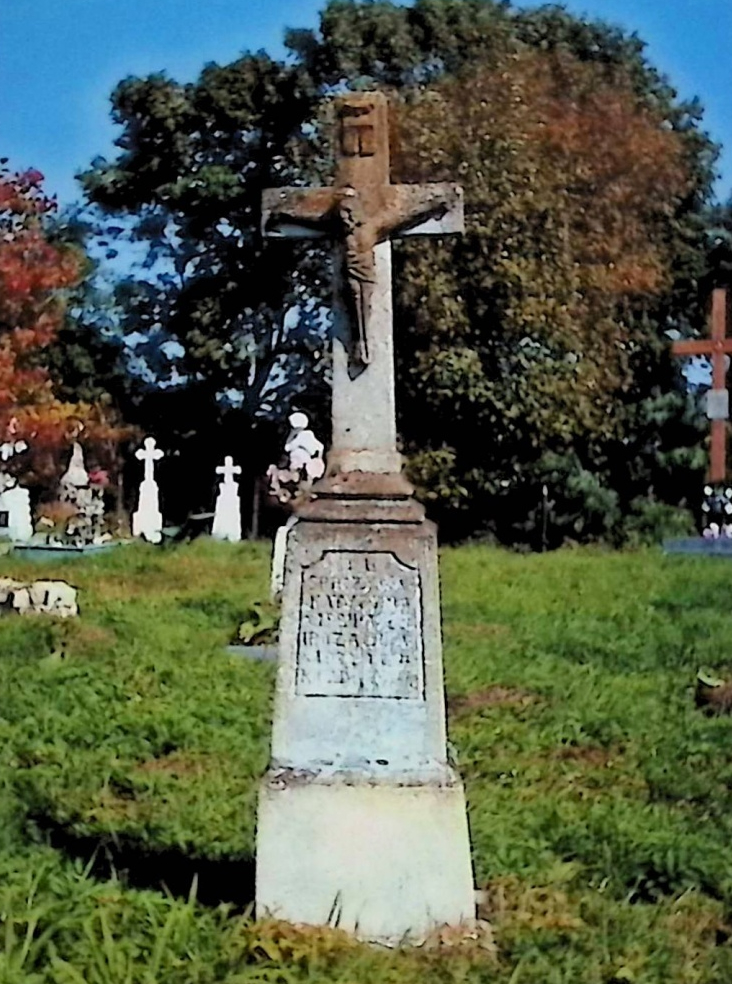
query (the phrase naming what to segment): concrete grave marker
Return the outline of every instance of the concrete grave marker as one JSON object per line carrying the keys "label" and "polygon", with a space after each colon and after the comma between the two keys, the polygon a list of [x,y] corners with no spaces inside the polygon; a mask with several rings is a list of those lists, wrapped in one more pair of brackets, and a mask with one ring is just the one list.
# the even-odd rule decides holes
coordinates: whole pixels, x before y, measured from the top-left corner
{"label": "concrete grave marker", "polygon": [[83,449],[79,443],[75,441],[67,470],[61,478],[59,485],[59,501],[70,505],[77,511],[66,523],[64,539],[78,546],[104,543],[110,537],[104,533],[104,500],[102,488],[92,484],[84,460]]}
{"label": "concrete grave marker", "polygon": [[154,463],[164,457],[164,452],[155,447],[155,439],[151,437],[146,437],[143,443],[143,447],[135,452],[137,459],[144,462],[144,477],[139,490],[138,507],[132,518],[132,536],[141,537],[153,543],[161,543],[163,522],[159,504],[159,488],[154,476]]}
{"label": "concrete grave marker", "polygon": [[242,470],[240,466],[234,465],[232,456],[225,456],[224,465],[216,467],[216,473],[223,476],[223,481],[219,483],[219,490],[216,500],[212,531],[212,537],[238,543],[241,539],[241,506],[238,485],[233,477],[241,474]]}
{"label": "concrete grave marker", "polygon": [[335,924],[364,938],[386,942],[419,941],[442,926],[471,926],[476,918],[464,786],[447,760],[436,533],[401,472],[395,423],[390,237],[405,234],[462,232],[462,191],[454,185],[390,185],[387,104],[380,93],[359,93],[337,98],[339,149],[335,186],[317,189],[273,189],[263,195],[263,229],[266,235],[330,237],[338,271],[333,381],[333,441],[326,475],[295,508],[297,522],[288,535],[280,633],[280,652],[270,768],[259,790],[256,911],[296,923]]}
{"label": "concrete grave marker", "polygon": [[[16,478],[4,471],[0,464],[0,536],[4,536],[16,543],[29,542],[33,534],[33,526],[29,490],[20,486]],[[6,441],[0,444],[0,458],[3,464],[19,453],[28,449],[26,441],[20,441]]]}

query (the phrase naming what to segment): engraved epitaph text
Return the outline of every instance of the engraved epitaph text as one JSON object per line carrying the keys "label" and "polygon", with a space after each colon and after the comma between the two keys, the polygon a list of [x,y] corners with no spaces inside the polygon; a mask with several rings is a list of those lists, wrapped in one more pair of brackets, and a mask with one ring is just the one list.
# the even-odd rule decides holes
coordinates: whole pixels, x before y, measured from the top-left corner
{"label": "engraved epitaph text", "polygon": [[326,551],[320,559],[302,571],[295,691],[300,696],[359,697],[424,700],[424,657],[422,631],[420,575],[417,570],[401,563],[391,552],[363,551]]}

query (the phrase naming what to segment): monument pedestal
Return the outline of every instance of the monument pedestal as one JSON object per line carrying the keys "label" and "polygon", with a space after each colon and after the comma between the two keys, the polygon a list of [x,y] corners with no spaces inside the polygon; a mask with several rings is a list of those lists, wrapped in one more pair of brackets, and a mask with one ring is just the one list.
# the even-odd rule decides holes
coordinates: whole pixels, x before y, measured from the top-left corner
{"label": "monument pedestal", "polygon": [[337,926],[364,939],[390,944],[420,941],[441,925],[471,925],[475,912],[464,790],[456,775],[447,776],[444,785],[436,780],[402,784],[397,779],[358,779],[345,775],[309,776],[269,771],[260,791],[257,855],[257,912],[295,923]]}
{"label": "monument pedestal", "polygon": [[339,925],[365,939],[387,942],[420,941],[441,925],[469,925],[475,917],[474,891],[463,786],[447,763],[436,533],[415,501],[388,489],[389,498],[324,496],[305,505],[288,536],[271,766],[260,790],[257,843],[257,913],[300,923]]}

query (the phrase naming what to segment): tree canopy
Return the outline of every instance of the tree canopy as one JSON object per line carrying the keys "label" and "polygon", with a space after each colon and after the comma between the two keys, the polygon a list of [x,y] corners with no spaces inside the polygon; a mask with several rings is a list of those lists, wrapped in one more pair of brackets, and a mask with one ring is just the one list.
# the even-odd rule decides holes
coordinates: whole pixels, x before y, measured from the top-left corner
{"label": "tree canopy", "polygon": [[0,167],[0,438],[5,441],[25,439],[30,445],[29,454],[24,456],[24,469],[28,478],[43,481],[57,476],[63,453],[76,438],[92,445],[117,440],[122,434],[101,403],[70,401],[59,396],[48,366],[48,353],[64,322],[66,297],[83,279],[87,264],[83,253],[72,245],[56,242],[50,238],[44,221],[56,208],[56,202],[43,193],[43,175],[34,169],[12,174],[4,162]]}
{"label": "tree canopy", "polygon": [[394,180],[459,180],[466,189],[467,229],[462,241],[396,245],[396,325],[400,430],[419,489],[454,535],[486,528],[507,539],[529,538],[541,486],[548,482],[558,503],[557,535],[604,535],[649,495],[676,501],[691,490],[701,467],[693,407],[675,385],[679,372],[665,353],[667,330],[699,331],[703,325],[708,221],[716,148],[703,130],[699,103],[680,103],[669,83],[646,61],[641,40],[607,24],[579,19],[554,5],[527,12],[493,0],[418,0],[409,7],[386,2],[332,0],[323,10],[319,31],[289,30],[287,61],[249,53],[228,66],[208,65],[195,83],[180,84],[162,75],[122,81],[113,94],[113,117],[121,128],[117,159],[97,162],[82,178],[89,200],[109,214],[112,236],[126,230],[149,247],[147,276],[134,289],[135,328],[148,338],[178,342],[167,363],[179,431],[197,426],[201,440],[224,419],[238,420],[240,430],[258,417],[278,418],[296,401],[325,416],[326,343],[320,303],[328,296],[327,262],[317,251],[296,245],[290,258],[263,245],[258,229],[261,190],[272,185],[321,183],[331,175],[327,97],[345,86],[384,88],[393,102]]}

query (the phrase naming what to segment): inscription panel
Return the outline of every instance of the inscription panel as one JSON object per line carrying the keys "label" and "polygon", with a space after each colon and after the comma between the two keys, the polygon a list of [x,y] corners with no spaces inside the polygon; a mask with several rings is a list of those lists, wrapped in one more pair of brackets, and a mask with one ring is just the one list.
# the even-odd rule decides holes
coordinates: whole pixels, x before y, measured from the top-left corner
{"label": "inscription panel", "polygon": [[421,582],[418,570],[401,563],[391,552],[367,551],[326,551],[322,557],[302,572],[297,648],[295,691],[300,696],[365,697],[424,700],[424,654],[422,634]]}

